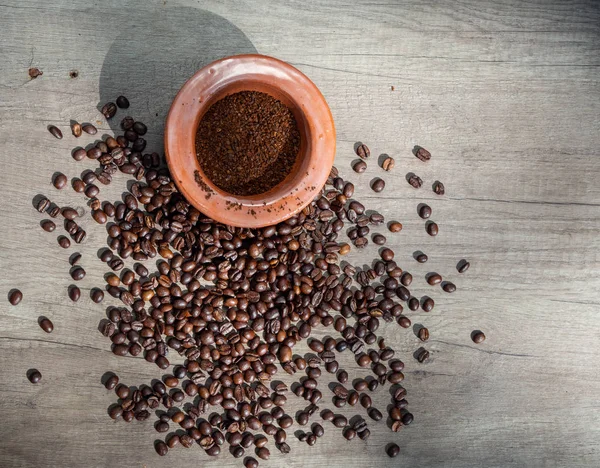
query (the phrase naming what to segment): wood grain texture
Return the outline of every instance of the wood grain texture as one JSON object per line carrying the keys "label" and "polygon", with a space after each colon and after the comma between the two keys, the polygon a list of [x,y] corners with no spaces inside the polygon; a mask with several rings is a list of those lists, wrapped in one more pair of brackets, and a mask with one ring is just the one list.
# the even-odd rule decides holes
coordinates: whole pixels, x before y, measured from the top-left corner
{"label": "wood grain texture", "polygon": [[[69,251],[60,250],[54,237],[38,228],[42,217],[33,209],[31,199],[42,192],[58,203],[88,208],[72,190],[56,191],[49,182],[57,169],[74,178],[91,165],[69,158],[75,141],[68,133],[69,120],[100,122],[101,133],[111,133],[96,106],[123,93],[131,99],[131,114],[148,123],[150,147],[161,148],[163,118],[177,89],[198,67],[220,56],[255,51],[285,59],[302,70],[319,86],[333,110],[338,134],[337,167],[356,183],[358,199],[405,225],[402,233],[387,236],[401,266],[415,275],[414,295],[430,294],[438,303],[432,314],[413,314],[413,322],[429,326],[432,361],[420,366],[411,356],[419,344],[413,332],[390,324],[379,330],[406,363],[406,384],[415,424],[395,435],[382,424],[373,424],[369,442],[348,442],[328,423],[325,436],[313,449],[289,436],[292,453],[284,457],[276,453],[260,466],[395,467],[600,467],[599,377],[600,341],[600,149],[600,5],[597,1],[519,0],[404,1],[400,0],[245,1],[60,1],[5,0],[0,3],[0,183],[4,190],[0,207],[0,293],[5,297],[14,286],[24,291],[24,301],[15,308],[0,300],[0,467],[82,467],[242,466],[227,454],[212,462],[198,449],[172,451],[162,460],[151,448],[157,434],[149,423],[113,423],[105,412],[115,398],[100,385],[100,376],[114,370],[126,384],[140,384],[160,375],[142,359],[114,357],[96,328],[110,299],[101,307],[89,301],[88,290],[103,283],[104,266],[96,256],[106,239],[105,231],[87,218],[88,241],[79,248],[88,274],[81,283],[83,298],[75,305],[67,299]],[[357,176],[350,169],[355,141],[369,143],[373,156],[367,173]],[[396,170],[385,175],[386,190],[375,196],[368,181],[383,174],[375,162],[382,152],[396,158]],[[459,289],[451,297],[431,288],[421,278],[433,270],[456,282]],[[418,202],[430,203],[441,234],[429,239],[415,210]],[[102,188],[101,198],[118,200],[127,179],[119,177],[110,189]],[[425,166],[410,154],[415,143],[430,149],[434,158]],[[422,190],[413,190],[404,179],[407,172],[417,172],[426,182]],[[40,386],[29,385],[24,372],[35,366],[45,375]],[[39,314],[52,318],[56,330],[48,336],[36,324]],[[399,442],[402,454],[392,461],[383,453],[386,443]],[[377,253],[372,245],[364,252],[351,254],[350,260],[361,264]],[[437,198],[429,188],[436,178],[446,183],[447,196]],[[485,330],[488,340],[476,347],[468,338],[473,329]],[[66,138],[55,141],[45,129],[50,124],[60,125]],[[340,361],[353,378],[363,374],[344,354]],[[460,258],[469,258],[472,268],[461,277],[454,268]],[[416,249],[428,253],[430,262],[419,266],[411,257]],[[26,76],[29,66],[39,67],[45,75],[33,81]],[[373,397],[380,410],[388,404],[387,390]],[[303,406],[291,395],[290,414]],[[349,415],[362,411],[345,408],[339,412]]]}

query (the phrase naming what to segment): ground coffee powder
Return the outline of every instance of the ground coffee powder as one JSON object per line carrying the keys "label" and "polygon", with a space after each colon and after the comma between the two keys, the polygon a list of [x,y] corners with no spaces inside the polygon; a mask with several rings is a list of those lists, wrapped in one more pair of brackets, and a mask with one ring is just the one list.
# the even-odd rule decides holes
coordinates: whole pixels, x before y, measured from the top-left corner
{"label": "ground coffee powder", "polygon": [[264,193],[279,183],[289,174],[298,154],[300,143],[300,135],[296,121],[290,109],[280,101],[265,93],[252,91],[244,91],[227,96],[213,104],[200,122],[196,137],[196,152],[201,168],[209,179],[218,187],[227,192],[237,195],[252,195]]}

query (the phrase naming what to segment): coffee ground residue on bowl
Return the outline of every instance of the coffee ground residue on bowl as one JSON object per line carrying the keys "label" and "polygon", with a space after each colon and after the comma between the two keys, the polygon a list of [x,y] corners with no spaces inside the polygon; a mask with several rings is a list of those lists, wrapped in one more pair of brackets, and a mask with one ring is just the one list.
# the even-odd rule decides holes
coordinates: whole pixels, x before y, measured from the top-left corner
{"label": "coffee ground residue on bowl", "polygon": [[300,145],[300,133],[295,119],[290,109],[280,101],[265,93],[253,91],[244,91],[227,96],[213,104],[201,120],[196,135],[196,154],[204,174],[219,188],[231,194],[244,196],[264,193],[282,181],[290,172],[296,160]]}

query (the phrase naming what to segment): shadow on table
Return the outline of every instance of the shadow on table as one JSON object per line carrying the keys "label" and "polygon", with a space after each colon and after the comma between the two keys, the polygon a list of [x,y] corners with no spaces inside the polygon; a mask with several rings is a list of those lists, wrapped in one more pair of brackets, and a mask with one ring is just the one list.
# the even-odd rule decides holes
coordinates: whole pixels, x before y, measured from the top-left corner
{"label": "shadow on table", "polygon": [[177,8],[162,8],[139,11],[123,19],[119,27],[120,33],[111,46],[102,66],[99,85],[100,95],[99,110],[108,101],[114,102],[119,95],[125,95],[132,106],[128,109],[119,109],[115,117],[109,120],[112,130],[119,132],[119,126],[123,116],[130,115],[148,125],[149,148],[162,149],[162,137],[166,116],[171,103],[181,86],[198,70],[209,63],[225,56],[248,53],[256,53],[256,49],[243,32],[226,19],[205,10],[181,7]]}

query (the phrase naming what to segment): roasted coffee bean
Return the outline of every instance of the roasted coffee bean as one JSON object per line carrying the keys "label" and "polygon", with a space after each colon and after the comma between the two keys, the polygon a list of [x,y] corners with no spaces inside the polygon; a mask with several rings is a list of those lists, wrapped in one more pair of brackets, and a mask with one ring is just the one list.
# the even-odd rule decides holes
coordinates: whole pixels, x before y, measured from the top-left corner
{"label": "roasted coffee bean", "polygon": [[462,259],[464,260],[459,261],[457,265],[457,271],[460,273],[464,273],[469,269],[470,265],[470,263],[466,260]]}
{"label": "roasted coffee bean", "polygon": [[484,339],[486,338],[484,333],[480,331],[475,331],[477,332],[473,332],[472,337],[472,341],[477,344],[479,344],[486,340]]}
{"label": "roasted coffee bean", "polygon": [[415,155],[420,161],[426,162],[430,160],[431,156],[430,152],[423,148],[419,146],[415,154]]}
{"label": "roasted coffee bean", "polygon": [[428,340],[429,338],[429,330],[426,328],[424,327],[420,329],[419,330],[417,334],[417,335],[420,340],[424,342]]}
{"label": "roasted coffee bean", "polygon": [[82,280],[85,276],[86,272],[85,271],[82,267],[79,266],[75,266],[71,271],[71,277],[76,281]]}
{"label": "roasted coffee bean", "polygon": [[358,432],[358,437],[362,440],[367,440],[370,435],[370,431],[369,429],[365,429],[365,430]]}
{"label": "roasted coffee bean", "polygon": [[390,223],[388,229],[389,227],[390,232],[397,233],[395,232],[400,232],[402,229],[402,224],[396,221],[394,221]]}
{"label": "roasted coffee bean", "polygon": [[79,148],[72,152],[72,156],[76,161],[80,161],[84,159],[86,156],[86,150],[82,148]]}
{"label": "roasted coffee bean", "polygon": [[47,127],[49,131],[55,138],[60,139],[64,138],[60,129],[53,125],[51,125]]}
{"label": "roasted coffee bean", "polygon": [[366,409],[367,409],[371,408],[372,404],[372,400],[370,396],[366,394],[362,393],[364,394],[360,395],[360,399],[359,399],[361,406],[362,406]]}
{"label": "roasted coffee bean", "polygon": [[344,384],[348,382],[348,374],[345,370],[341,370],[337,375],[337,378],[340,383]]}
{"label": "roasted coffee bean", "polygon": [[398,445],[394,443],[392,443],[386,448],[386,452],[389,457],[391,458],[395,458],[400,453],[400,449]]}
{"label": "roasted coffee bean", "polygon": [[147,129],[146,125],[141,122],[135,122],[132,128],[138,135],[142,136],[146,134],[147,133]]}
{"label": "roasted coffee bean", "polygon": [[378,193],[382,191],[385,187],[385,181],[379,178],[375,178],[371,183],[371,187],[373,191]]}
{"label": "roasted coffee bean", "polygon": [[419,307],[419,301],[417,298],[413,297],[411,297],[408,302],[408,306],[411,311],[416,311]]}
{"label": "roasted coffee bean", "polygon": [[103,301],[104,297],[104,292],[101,290],[97,288],[93,288],[90,292],[90,296],[93,302],[96,303],[100,303]]}
{"label": "roasted coffee bean", "polygon": [[64,188],[66,185],[68,181],[67,176],[61,173],[58,173],[54,178],[53,183],[54,187],[60,190]]}
{"label": "roasted coffee bean", "polygon": [[456,287],[453,283],[449,282],[443,282],[442,284],[442,288],[445,292],[450,293],[452,293],[456,291]]}
{"label": "roasted coffee bean", "polygon": [[342,428],[346,426],[348,422],[346,417],[342,415],[337,415],[332,421],[332,422],[335,427]]}
{"label": "roasted coffee bean", "polygon": [[27,373],[27,377],[30,382],[34,384],[35,384],[39,383],[42,378],[42,374],[36,369],[30,369]]}
{"label": "roasted coffee bean", "polygon": [[404,272],[400,279],[401,284],[407,287],[411,285],[412,283],[413,278],[411,274],[408,272]]}
{"label": "roasted coffee bean", "polygon": [[38,321],[40,327],[43,331],[47,333],[51,333],[52,332],[54,328],[53,324],[51,320],[45,317],[41,317]]}
{"label": "roasted coffee bean", "polygon": [[68,220],[74,220],[78,215],[77,211],[75,209],[68,207],[64,207],[61,211],[64,218]]}
{"label": "roasted coffee bean", "polygon": [[443,184],[441,182],[437,181],[436,181],[433,186],[433,191],[438,195],[444,195],[445,193],[445,188]]}
{"label": "roasted coffee bean", "polygon": [[251,457],[247,457],[244,461],[244,467],[247,468],[258,468],[259,464],[257,460]]}
{"label": "roasted coffee bean", "polygon": [[432,213],[431,209],[428,205],[424,204],[423,204],[419,206],[418,211],[418,215],[423,219],[429,219]]}
{"label": "roasted coffee bean", "polygon": [[386,242],[386,237],[380,234],[374,234],[372,238],[373,242],[377,245],[384,245]]}
{"label": "roasted coffee bean", "polygon": [[104,116],[106,119],[110,119],[115,115],[117,111],[117,107],[113,102],[109,102],[102,107],[101,112]]}
{"label": "roasted coffee bean", "polygon": [[77,302],[79,300],[81,293],[80,289],[76,286],[75,287],[74,285],[69,287],[68,292],[69,297],[73,302]]}
{"label": "roasted coffee bean", "polygon": [[372,407],[368,410],[368,414],[372,419],[376,421],[380,421],[381,420],[383,416],[382,413],[376,408]]}
{"label": "roasted coffee bean", "polygon": [[409,318],[402,316],[398,318],[398,324],[403,328],[408,328],[411,326],[411,322]]}
{"label": "roasted coffee bean", "polygon": [[116,100],[116,104],[119,108],[124,109],[125,109],[129,108],[130,104],[128,100],[125,96],[119,95]]}
{"label": "roasted coffee bean", "polygon": [[382,164],[382,168],[386,171],[390,171],[394,168],[395,164],[395,160],[394,159],[390,157],[386,157],[383,161]]}
{"label": "roasted coffee bean", "polygon": [[328,409],[326,409],[321,412],[321,416],[323,420],[328,421],[333,421],[334,417],[335,417],[334,413],[330,410]]}
{"label": "roasted coffee bean", "polygon": [[100,224],[104,224],[107,222],[108,218],[106,214],[103,210],[99,209],[92,211],[92,216],[95,221]]}
{"label": "roasted coffee bean", "polygon": [[422,363],[429,359],[429,357],[430,355],[428,351],[423,348],[421,348],[417,351],[416,358],[419,363]]}
{"label": "roasted coffee bean", "polygon": [[99,191],[98,187],[92,183],[85,188],[85,195],[89,198],[94,198],[98,195]]}
{"label": "roasted coffee bean", "polygon": [[59,236],[58,239],[57,239],[60,246],[65,249],[70,247],[70,240],[64,236]]}
{"label": "roasted coffee bean", "polygon": [[370,150],[367,145],[363,144],[361,144],[357,146],[356,150],[356,154],[362,159],[368,159],[370,156]]}
{"label": "roasted coffee bean", "polygon": [[426,263],[428,260],[428,256],[425,254],[421,252],[415,255],[415,260],[419,263]]}
{"label": "roasted coffee bean", "polygon": [[82,125],[82,130],[86,133],[91,135],[95,135],[97,132],[97,130],[95,126],[91,124],[86,124]]}
{"label": "roasted coffee bean", "polygon": [[74,137],[79,138],[82,134],[82,125],[76,122],[72,122],[71,125],[71,130]]}
{"label": "roasted coffee bean", "polygon": [[9,303],[14,306],[18,305],[21,301],[23,297],[23,295],[21,291],[17,289],[15,289],[9,292]]}
{"label": "roasted coffee bean", "polygon": [[426,232],[431,236],[437,236],[438,232],[438,225],[434,222],[428,222],[426,226]]}
{"label": "roasted coffee bean", "polygon": [[442,281],[442,276],[437,273],[429,273],[426,278],[426,280],[428,284],[433,286],[434,285],[440,284]]}
{"label": "roasted coffee bean", "polygon": [[161,456],[165,456],[168,452],[168,447],[164,442],[160,441],[158,441],[155,445],[155,449],[158,455]]}
{"label": "roasted coffee bean", "polygon": [[355,172],[360,174],[365,172],[367,168],[367,165],[365,161],[360,160],[356,162],[352,167]]}
{"label": "roasted coffee bean", "polygon": [[421,308],[426,312],[430,312],[434,307],[434,301],[433,299],[429,297],[425,297],[423,301],[422,300]]}
{"label": "roasted coffee bean", "polygon": [[85,184],[82,180],[78,179],[73,179],[72,182],[72,186],[74,190],[78,193],[83,193],[85,189]]}
{"label": "roasted coffee bean", "polygon": [[355,430],[351,428],[347,428],[343,433],[344,438],[348,439],[346,440],[351,440],[355,438],[356,434],[356,432]]}
{"label": "roasted coffee bean", "polygon": [[423,183],[422,179],[419,177],[413,174],[408,177],[408,182],[412,187],[417,189],[421,187]]}
{"label": "roasted coffee bean", "polygon": [[113,390],[116,386],[118,384],[119,380],[118,376],[113,374],[106,381],[104,385],[107,390]]}
{"label": "roasted coffee bean", "polygon": [[45,212],[50,206],[50,201],[46,198],[42,198],[38,203],[36,209],[37,207],[37,211],[41,213]]}

